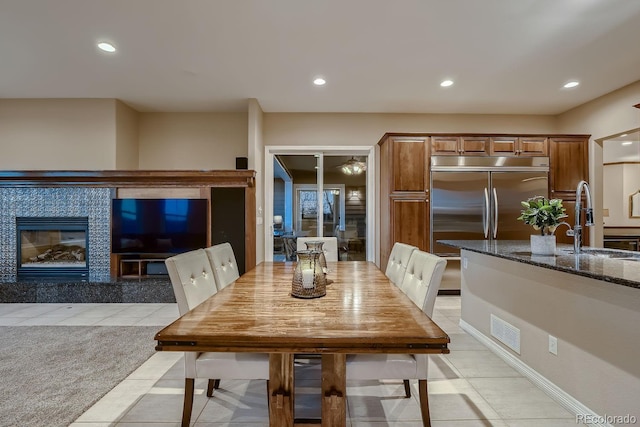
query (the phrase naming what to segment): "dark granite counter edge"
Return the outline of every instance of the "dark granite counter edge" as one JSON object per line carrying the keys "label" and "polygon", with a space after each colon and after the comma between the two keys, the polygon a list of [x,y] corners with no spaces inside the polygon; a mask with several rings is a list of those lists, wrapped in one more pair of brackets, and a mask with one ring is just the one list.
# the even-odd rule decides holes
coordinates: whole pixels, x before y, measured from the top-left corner
{"label": "dark granite counter edge", "polygon": [[153,278],[137,280],[121,280],[106,282],[58,281],[26,281],[0,282],[0,303],[174,303],[175,299],[171,283],[168,279]]}
{"label": "dark granite counter edge", "polygon": [[[525,256],[516,254],[512,250],[516,245],[510,246],[511,251],[506,250],[500,251],[498,247],[493,246],[489,249],[487,248],[475,247],[463,241],[455,241],[443,240],[438,242],[445,245],[478,253],[549,269],[554,270],[620,285],[640,289],[640,274],[637,281],[632,280],[622,277],[603,273],[569,266],[571,262],[575,263],[575,255],[556,255],[547,257],[543,256],[533,258],[531,255]],[[625,261],[613,259],[607,259],[606,262],[611,263],[627,263],[632,262],[636,265],[636,261]],[[519,252],[527,252],[523,249],[529,249],[529,244],[521,243]],[[578,261],[586,259],[592,256],[585,254],[580,254]],[[556,263],[549,262],[552,258]],[[570,249],[570,244],[565,246]],[[560,260],[560,265],[556,262]]]}

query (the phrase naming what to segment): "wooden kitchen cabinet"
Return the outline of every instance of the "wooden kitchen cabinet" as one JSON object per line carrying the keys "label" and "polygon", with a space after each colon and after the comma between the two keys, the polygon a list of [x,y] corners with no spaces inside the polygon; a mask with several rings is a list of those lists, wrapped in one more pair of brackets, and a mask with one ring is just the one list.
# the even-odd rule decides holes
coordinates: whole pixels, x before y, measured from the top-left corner
{"label": "wooden kitchen cabinet", "polygon": [[490,138],[487,136],[431,136],[431,155],[454,155],[458,156],[463,155],[480,156],[484,156],[488,155]]}
{"label": "wooden kitchen cabinet", "polygon": [[380,141],[380,253],[381,267],[385,269],[392,246],[396,241],[414,244],[424,250],[428,249],[426,245],[429,241],[428,220],[429,211],[428,207],[429,181],[429,137],[425,136],[414,137],[406,136],[388,135]]}
{"label": "wooden kitchen cabinet", "polygon": [[[588,135],[525,135],[501,136],[497,134],[441,134],[387,134],[379,141],[380,151],[380,266],[385,269],[394,242],[410,243],[425,251],[430,251],[430,156],[534,156],[549,157],[550,168],[549,179],[549,197],[563,199],[568,216],[567,222],[573,226],[576,188],[579,181],[588,179]],[[573,243],[572,238],[565,236],[566,227],[562,226],[557,232],[558,242]],[[584,243],[588,244],[589,228],[585,228]]]}
{"label": "wooden kitchen cabinet", "polygon": [[429,184],[427,161],[428,147],[426,143],[426,138],[405,138],[391,137],[388,142],[391,146],[391,166],[392,192],[426,192]]}
{"label": "wooden kitchen cabinet", "polygon": [[392,198],[390,206],[391,208],[391,218],[393,241],[413,245],[424,251],[429,251],[429,203],[427,199],[423,198]]}
{"label": "wooden kitchen cabinet", "polygon": [[550,165],[549,188],[550,197],[571,200],[575,200],[575,194],[578,183],[582,180],[588,180],[588,136],[574,136],[569,137],[549,137]]}
{"label": "wooden kitchen cabinet", "polygon": [[490,152],[492,156],[548,156],[548,137],[527,137],[507,136],[495,137],[491,137],[490,146]]}
{"label": "wooden kitchen cabinet", "polygon": [[[550,164],[549,183],[549,197],[562,199],[568,217],[564,220],[573,227],[575,220],[576,191],[578,183],[582,180],[588,181],[589,176],[588,169],[588,136],[569,136],[565,137],[549,137]],[[573,244],[573,237],[566,235],[566,226],[561,226],[559,230],[555,233],[557,242]],[[584,227],[585,219],[584,211],[581,215],[581,225],[583,225],[583,244],[589,246],[590,227]],[[586,208],[586,198],[583,198],[582,206]]]}
{"label": "wooden kitchen cabinet", "polygon": [[490,138],[486,136],[462,136],[460,139],[460,155],[485,156],[489,154],[489,148]]}

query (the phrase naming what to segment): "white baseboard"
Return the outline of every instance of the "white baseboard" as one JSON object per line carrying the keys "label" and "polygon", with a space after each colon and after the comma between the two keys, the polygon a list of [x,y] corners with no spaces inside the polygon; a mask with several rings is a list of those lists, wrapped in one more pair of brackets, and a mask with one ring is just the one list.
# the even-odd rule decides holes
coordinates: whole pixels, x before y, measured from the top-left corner
{"label": "white baseboard", "polygon": [[[583,415],[591,419],[601,419],[603,418],[577,400],[543,376],[519,359],[503,348],[494,341],[463,320],[461,318],[459,327],[479,341],[509,365],[531,381],[544,392],[556,401],[567,410],[576,415]],[[613,427],[610,423],[590,423],[589,426],[606,427]]]}

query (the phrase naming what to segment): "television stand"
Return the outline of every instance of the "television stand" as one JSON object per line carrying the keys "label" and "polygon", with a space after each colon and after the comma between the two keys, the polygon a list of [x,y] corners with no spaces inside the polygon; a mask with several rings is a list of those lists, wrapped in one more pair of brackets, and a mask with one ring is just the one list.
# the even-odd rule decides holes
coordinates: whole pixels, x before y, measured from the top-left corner
{"label": "television stand", "polygon": [[119,259],[117,264],[119,268],[118,267],[117,278],[143,278],[153,276],[158,276],[167,275],[165,264],[165,259],[172,255],[154,255],[150,254],[140,255],[127,255],[122,254],[117,255]]}

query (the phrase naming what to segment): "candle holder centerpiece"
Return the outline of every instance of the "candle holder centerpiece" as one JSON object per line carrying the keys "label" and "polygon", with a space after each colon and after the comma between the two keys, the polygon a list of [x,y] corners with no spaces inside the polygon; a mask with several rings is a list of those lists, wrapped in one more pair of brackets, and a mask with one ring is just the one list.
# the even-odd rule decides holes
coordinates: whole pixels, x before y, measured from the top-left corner
{"label": "candle holder centerpiece", "polygon": [[326,295],[326,283],[325,274],[321,266],[320,257],[322,253],[314,250],[301,250],[297,252],[298,260],[294,272],[292,284],[292,290],[291,295],[300,298],[317,298]]}
{"label": "candle holder centerpiece", "polygon": [[324,242],[322,241],[306,241],[305,243],[307,250],[318,252],[320,253],[319,257],[319,261],[323,270],[326,275],[327,271],[327,263],[323,248]]}
{"label": "candle holder centerpiece", "polygon": [[323,241],[306,241],[305,243],[308,250],[320,252],[319,261],[323,271],[325,275],[325,279],[327,285],[331,284],[333,281],[327,278],[326,277],[329,271],[327,264],[327,262],[324,251],[323,246],[325,242]]}

